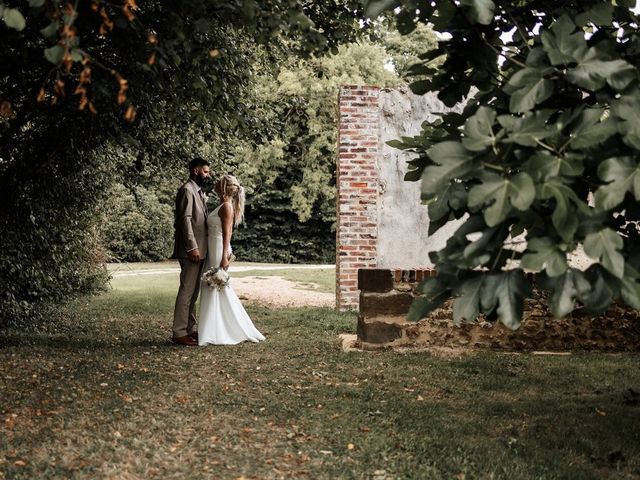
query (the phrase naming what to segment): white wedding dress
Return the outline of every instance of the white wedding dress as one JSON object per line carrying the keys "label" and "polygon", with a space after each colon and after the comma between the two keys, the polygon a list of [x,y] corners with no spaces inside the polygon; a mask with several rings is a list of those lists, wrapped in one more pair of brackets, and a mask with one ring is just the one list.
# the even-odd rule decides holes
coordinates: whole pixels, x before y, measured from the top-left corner
{"label": "white wedding dress", "polygon": [[[221,289],[211,288],[205,283],[201,281],[200,304],[200,316],[198,329],[199,345],[202,346],[210,344],[229,345],[235,344],[245,341],[259,342],[266,338],[257,330],[233,289],[230,285]],[[205,265],[205,272],[212,266],[218,267],[221,261],[223,248],[222,225],[218,212],[222,204],[214,210],[207,216],[208,228],[208,253]]]}

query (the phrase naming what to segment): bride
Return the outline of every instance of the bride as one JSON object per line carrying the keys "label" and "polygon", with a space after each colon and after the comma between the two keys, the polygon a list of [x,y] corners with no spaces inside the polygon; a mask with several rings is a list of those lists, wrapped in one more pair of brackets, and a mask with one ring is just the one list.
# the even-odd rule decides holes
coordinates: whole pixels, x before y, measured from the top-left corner
{"label": "bride", "polygon": [[[200,346],[211,344],[236,344],[246,340],[257,342],[266,338],[256,329],[251,320],[231,286],[227,285],[218,289],[209,287],[203,280],[201,284],[200,307],[200,316],[198,332],[198,342]],[[222,175],[213,188],[222,203],[207,216],[208,230],[208,253],[205,270],[214,267],[218,267],[228,271],[232,251],[230,243],[233,227],[242,223],[244,216],[244,206],[245,200],[244,189],[233,175]]]}

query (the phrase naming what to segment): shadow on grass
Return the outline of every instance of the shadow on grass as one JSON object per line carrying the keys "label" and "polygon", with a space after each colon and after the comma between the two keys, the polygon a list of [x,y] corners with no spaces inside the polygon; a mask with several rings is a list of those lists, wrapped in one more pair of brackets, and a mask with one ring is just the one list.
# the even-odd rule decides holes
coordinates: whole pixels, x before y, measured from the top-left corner
{"label": "shadow on grass", "polygon": [[119,339],[116,341],[111,341],[84,336],[71,337],[55,335],[47,336],[39,334],[34,335],[22,334],[10,334],[0,338],[0,348],[37,346],[55,349],[76,350],[85,350],[89,349],[100,350],[128,347],[133,348],[163,348],[182,349],[187,348],[172,343],[170,339],[164,341],[152,339]]}
{"label": "shadow on grass", "polygon": [[55,323],[35,327],[30,331],[8,330],[0,337],[0,473],[7,478],[270,478],[425,478],[566,479],[637,478],[640,474],[640,404],[632,392],[640,391],[637,354],[583,354],[566,357],[542,357],[479,352],[460,358],[435,358],[424,352],[342,353],[335,335],[355,328],[355,316],[326,309],[271,309],[248,305],[249,314],[267,337],[266,342],[225,347],[187,348],[169,343],[171,308],[167,298],[115,292],[101,297],[78,302]]}

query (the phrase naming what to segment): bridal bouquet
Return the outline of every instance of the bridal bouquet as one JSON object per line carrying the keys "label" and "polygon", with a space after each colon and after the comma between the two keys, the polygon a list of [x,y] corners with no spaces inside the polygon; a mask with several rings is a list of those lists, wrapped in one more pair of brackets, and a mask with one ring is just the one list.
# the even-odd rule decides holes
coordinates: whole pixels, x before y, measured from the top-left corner
{"label": "bridal bouquet", "polygon": [[229,275],[224,269],[216,267],[212,267],[202,275],[202,280],[207,284],[209,288],[213,289],[215,288],[219,290],[224,287],[228,286]]}

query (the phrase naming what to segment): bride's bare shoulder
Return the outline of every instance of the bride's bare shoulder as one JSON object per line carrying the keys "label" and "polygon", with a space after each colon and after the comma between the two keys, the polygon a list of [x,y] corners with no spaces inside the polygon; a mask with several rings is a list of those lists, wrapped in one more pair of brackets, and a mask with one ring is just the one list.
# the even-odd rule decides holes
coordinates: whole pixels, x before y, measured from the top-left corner
{"label": "bride's bare shoulder", "polygon": [[218,208],[218,215],[222,218],[233,215],[233,209],[230,203],[228,202],[223,202]]}

